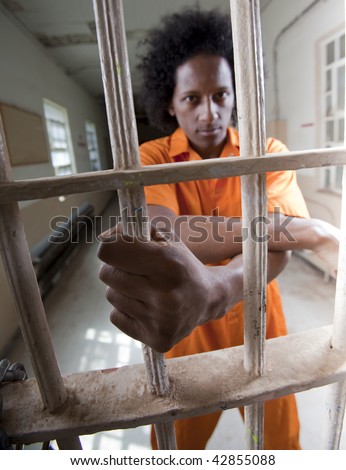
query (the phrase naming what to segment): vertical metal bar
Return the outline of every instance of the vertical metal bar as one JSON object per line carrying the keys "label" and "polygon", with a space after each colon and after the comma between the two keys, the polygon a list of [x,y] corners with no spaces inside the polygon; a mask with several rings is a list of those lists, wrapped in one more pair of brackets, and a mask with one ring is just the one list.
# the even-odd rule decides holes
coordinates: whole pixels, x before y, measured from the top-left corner
{"label": "vertical metal bar", "polygon": [[[103,80],[108,121],[114,165],[114,169],[127,169],[139,167],[140,163],[138,139],[137,135],[130,74],[128,61],[122,0],[93,0]],[[132,190],[124,190],[118,191],[120,207],[124,228],[130,231],[135,231],[137,235],[143,239],[147,239],[151,236],[147,219],[146,202],[143,188],[137,188]],[[164,356],[143,344],[143,354],[147,372],[148,384],[152,392],[160,396],[168,395],[170,389]],[[174,422],[156,425],[155,426],[159,449],[176,449]]]}
{"label": "vertical metal bar", "polygon": [[[331,344],[332,348],[343,350],[346,354],[346,165],[343,169],[342,195],[341,218],[341,237],[339,247],[338,272],[337,276],[334,313],[333,330]],[[327,425],[325,426],[326,432],[326,448],[333,450],[339,449],[340,441],[343,425],[346,402],[346,381],[343,381],[330,386],[329,398],[327,402]],[[346,129],[345,127],[344,140],[344,146],[346,146]],[[346,113],[346,101],[345,103],[345,115]]]}
{"label": "vertical metal bar", "polygon": [[327,410],[327,422],[325,428],[325,449],[330,450],[339,450],[340,442],[343,426],[344,415],[346,402],[346,381],[342,381],[330,385],[329,396],[326,404]]}
{"label": "vertical metal bar", "polygon": [[[44,405],[50,411],[55,411],[65,402],[67,395],[57,361],[40,293],[32,263],[18,203],[11,203],[7,204],[0,204],[0,213],[1,227],[0,240],[1,254],[16,306],[20,328],[31,360]],[[0,114],[0,182],[9,182],[13,180],[2,120]],[[82,449],[78,436],[64,438],[64,449]]]}
{"label": "vertical metal bar", "polygon": [[59,450],[82,450],[82,445],[79,436],[65,436],[67,437],[62,437],[58,439],[57,440],[57,445],[58,443]]}
{"label": "vertical metal bar", "polygon": [[[343,171],[342,209],[341,212],[341,236],[339,250],[338,271],[336,285],[335,304],[333,328],[331,343],[331,348],[342,350],[346,352],[346,168],[344,165]],[[339,449],[340,441],[343,425],[346,402],[346,381],[341,381],[330,386],[329,397],[327,404],[328,418],[326,428],[326,449]]]}
{"label": "vertical metal bar", "polygon": [[[266,301],[267,255],[266,228],[263,217],[267,216],[267,204],[266,179],[265,175],[258,174],[241,177],[242,195],[242,216],[244,231],[247,235],[243,241],[244,289],[244,361],[245,369],[258,376],[263,375],[265,368]],[[263,60],[260,20],[260,9],[258,0],[230,0],[234,50],[239,132],[240,136],[240,151],[242,156],[262,156],[266,153],[264,95]],[[263,449],[264,403],[259,403],[245,407],[246,449]]]}
{"label": "vertical metal bar", "polygon": [[[346,168],[344,165],[343,170],[342,200],[341,217],[341,237],[339,247],[338,274],[337,275],[335,301],[333,329],[331,343],[331,347],[335,349],[346,351]],[[333,450],[339,449],[346,403],[346,380],[330,385],[329,396],[327,403],[327,422],[325,428],[325,448]]]}
{"label": "vertical metal bar", "polygon": [[[1,224],[0,243],[2,257],[17,309],[19,323],[30,357],[44,404],[51,411],[57,409],[66,400],[66,392],[59,369],[40,293],[32,263],[19,208],[18,203],[0,204],[0,214]],[[0,117],[0,182],[13,182],[12,174],[1,116]]]}

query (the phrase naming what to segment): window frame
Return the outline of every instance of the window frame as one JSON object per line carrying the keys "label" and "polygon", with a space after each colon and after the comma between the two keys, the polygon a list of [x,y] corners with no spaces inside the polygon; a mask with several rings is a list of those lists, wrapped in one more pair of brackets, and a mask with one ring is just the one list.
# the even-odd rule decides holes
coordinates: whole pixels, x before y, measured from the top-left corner
{"label": "window frame", "polygon": [[[342,83],[345,83],[345,30],[341,29],[328,36],[321,44],[320,52],[321,62],[321,100],[322,104],[321,109],[322,135],[322,147],[327,148],[338,147],[344,145],[344,137],[345,115],[344,109],[345,105],[345,96],[343,96],[341,106],[339,106],[338,77],[339,69],[343,66],[343,78]],[[341,195],[342,189],[342,166],[332,166],[322,171],[321,184],[322,188]],[[333,56],[328,63],[328,51],[332,51],[331,43],[333,46]],[[328,124],[333,135],[330,137],[327,130]],[[330,111],[327,110],[327,99],[330,106]],[[343,84],[342,89],[345,94],[345,87]]]}
{"label": "window frame", "polygon": [[[98,141],[97,131],[95,123],[89,120],[85,120],[85,130],[87,147],[90,165],[91,167],[91,171],[101,171],[101,162]],[[94,147],[91,149],[91,141],[89,138],[90,135],[92,135],[93,139],[92,138]],[[95,153],[97,158],[92,158],[91,153]],[[92,167],[94,162],[96,162],[96,167]]]}
{"label": "window frame", "polygon": [[[55,176],[64,176],[77,173],[76,168],[75,159],[67,109],[60,105],[48,99],[44,98],[43,103],[45,121],[48,138],[51,161],[52,166],[54,170]],[[65,153],[69,162],[66,164],[57,165],[55,159],[54,152],[58,152]],[[60,147],[56,146],[56,144],[59,140],[59,132],[60,134],[60,141],[64,144]],[[69,168],[68,171],[60,170],[65,168]]]}

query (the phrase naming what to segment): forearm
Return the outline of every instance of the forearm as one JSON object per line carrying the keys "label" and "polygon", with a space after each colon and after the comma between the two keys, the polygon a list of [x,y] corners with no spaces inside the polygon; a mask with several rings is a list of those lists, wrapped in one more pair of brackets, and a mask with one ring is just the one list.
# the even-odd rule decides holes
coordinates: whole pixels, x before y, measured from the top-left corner
{"label": "forearm", "polygon": [[[217,216],[192,216],[184,215],[176,217],[169,212],[159,215],[151,210],[151,220],[153,224],[163,232],[169,233],[173,232],[190,250],[199,260],[206,264],[208,263],[212,264],[226,259],[230,259],[242,253],[243,230],[242,219]],[[277,251],[291,250],[289,243],[301,235],[307,233],[306,227],[310,222],[301,224],[301,219],[298,224],[286,217],[282,218],[278,213],[275,220],[266,219],[266,223],[268,227],[269,250]],[[293,228],[292,233],[286,234],[285,229],[289,221],[289,227]],[[257,227],[253,227],[245,233],[251,233],[255,231]],[[298,248],[298,241],[294,242]],[[311,237],[306,240],[311,242]],[[259,243],[265,240],[259,239]]]}
{"label": "forearm", "polygon": [[214,216],[191,216],[187,215],[177,216],[169,210],[160,206],[148,206],[149,216],[152,224],[162,232],[167,233],[174,233],[177,238],[183,242],[197,258],[205,264],[210,263],[216,263],[223,260],[232,258],[242,252],[242,224],[240,218],[233,218]]}
{"label": "forearm", "polygon": [[216,263],[223,260],[232,258],[242,252],[242,226],[241,219],[237,218],[197,216],[182,216],[176,219],[176,225],[179,230],[177,234],[185,244],[194,254],[198,259],[204,263]]}
{"label": "forearm", "polygon": [[[215,289],[216,297],[218,301],[217,306],[218,310],[216,312],[211,309],[209,320],[212,318],[219,318],[224,315],[227,311],[240,301],[243,300],[243,282],[244,278],[243,263],[243,255],[238,255],[231,260],[226,266],[217,266],[208,268],[214,277],[215,281]],[[289,259],[291,252],[288,251],[284,252],[268,252],[267,277],[267,282],[269,282],[276,278],[285,267]]]}
{"label": "forearm", "polygon": [[[330,224],[318,219],[308,219],[286,216],[279,213],[271,213],[268,218],[256,219],[244,231],[241,218],[232,218],[217,216],[176,216],[172,211],[160,206],[149,206],[149,215],[155,226],[169,233],[173,232],[191,251],[197,258],[205,264],[212,264],[226,259],[230,259],[242,252],[243,235],[256,237],[257,242],[261,243],[268,240],[268,251],[288,251],[300,249],[307,249],[312,250],[335,269],[338,250],[339,230]],[[260,224],[267,225],[267,236],[258,236],[258,229]]]}
{"label": "forearm", "polygon": [[303,249],[316,250],[324,243],[334,237],[337,238],[338,229],[319,219],[308,219],[296,217],[289,217],[279,213],[269,214],[268,231],[269,236],[268,243],[268,249],[275,251]]}

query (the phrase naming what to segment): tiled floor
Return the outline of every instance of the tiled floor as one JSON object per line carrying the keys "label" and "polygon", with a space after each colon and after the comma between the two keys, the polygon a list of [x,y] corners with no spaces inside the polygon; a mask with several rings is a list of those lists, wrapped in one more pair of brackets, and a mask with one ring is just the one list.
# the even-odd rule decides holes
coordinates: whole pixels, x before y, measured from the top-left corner
{"label": "tiled floor", "polygon": [[[140,344],[117,331],[109,322],[110,307],[104,297],[105,287],[98,279],[99,261],[96,255],[98,242],[81,246],[62,275],[55,290],[46,299],[45,306],[59,363],[63,374],[94,369],[122,366],[126,364],[142,362],[141,348]],[[324,282],[322,274],[297,257],[292,257],[288,266],[279,278],[281,286],[289,333],[291,333],[332,323],[335,283]],[[298,394],[297,399],[301,424],[301,444],[304,449],[322,449],[322,440],[328,393],[328,386]],[[129,449],[149,449],[149,426],[134,429],[105,432],[94,435],[80,437],[84,449]],[[243,423],[237,410],[230,410],[223,413],[217,428],[208,444],[208,449],[243,449]],[[12,362],[19,361],[24,363],[30,375],[32,375],[30,363],[22,341],[18,340],[14,345],[8,357]],[[343,432],[341,448],[346,450],[346,432]]]}

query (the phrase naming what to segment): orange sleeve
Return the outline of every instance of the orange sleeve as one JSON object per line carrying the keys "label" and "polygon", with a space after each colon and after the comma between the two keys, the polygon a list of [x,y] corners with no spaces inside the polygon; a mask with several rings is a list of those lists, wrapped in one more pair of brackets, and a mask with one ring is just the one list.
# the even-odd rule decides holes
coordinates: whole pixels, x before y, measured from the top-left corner
{"label": "orange sleeve", "polygon": [[[148,205],[161,205],[173,211],[177,215],[179,215],[179,207],[177,199],[175,184],[158,184],[160,185],[146,186],[145,190],[146,201]],[[166,142],[168,138],[164,138],[144,143],[140,147],[140,151],[141,161],[143,166],[161,164],[170,162],[168,155]]]}
{"label": "orange sleeve", "polygon": [[[289,216],[294,216],[308,218],[309,216],[308,210],[302,194],[297,182],[296,173],[293,171],[276,171],[276,172],[267,172],[268,211],[273,212],[278,210],[282,213]],[[267,153],[271,153],[288,152],[287,147],[281,142],[275,139],[271,138],[267,140]]]}

